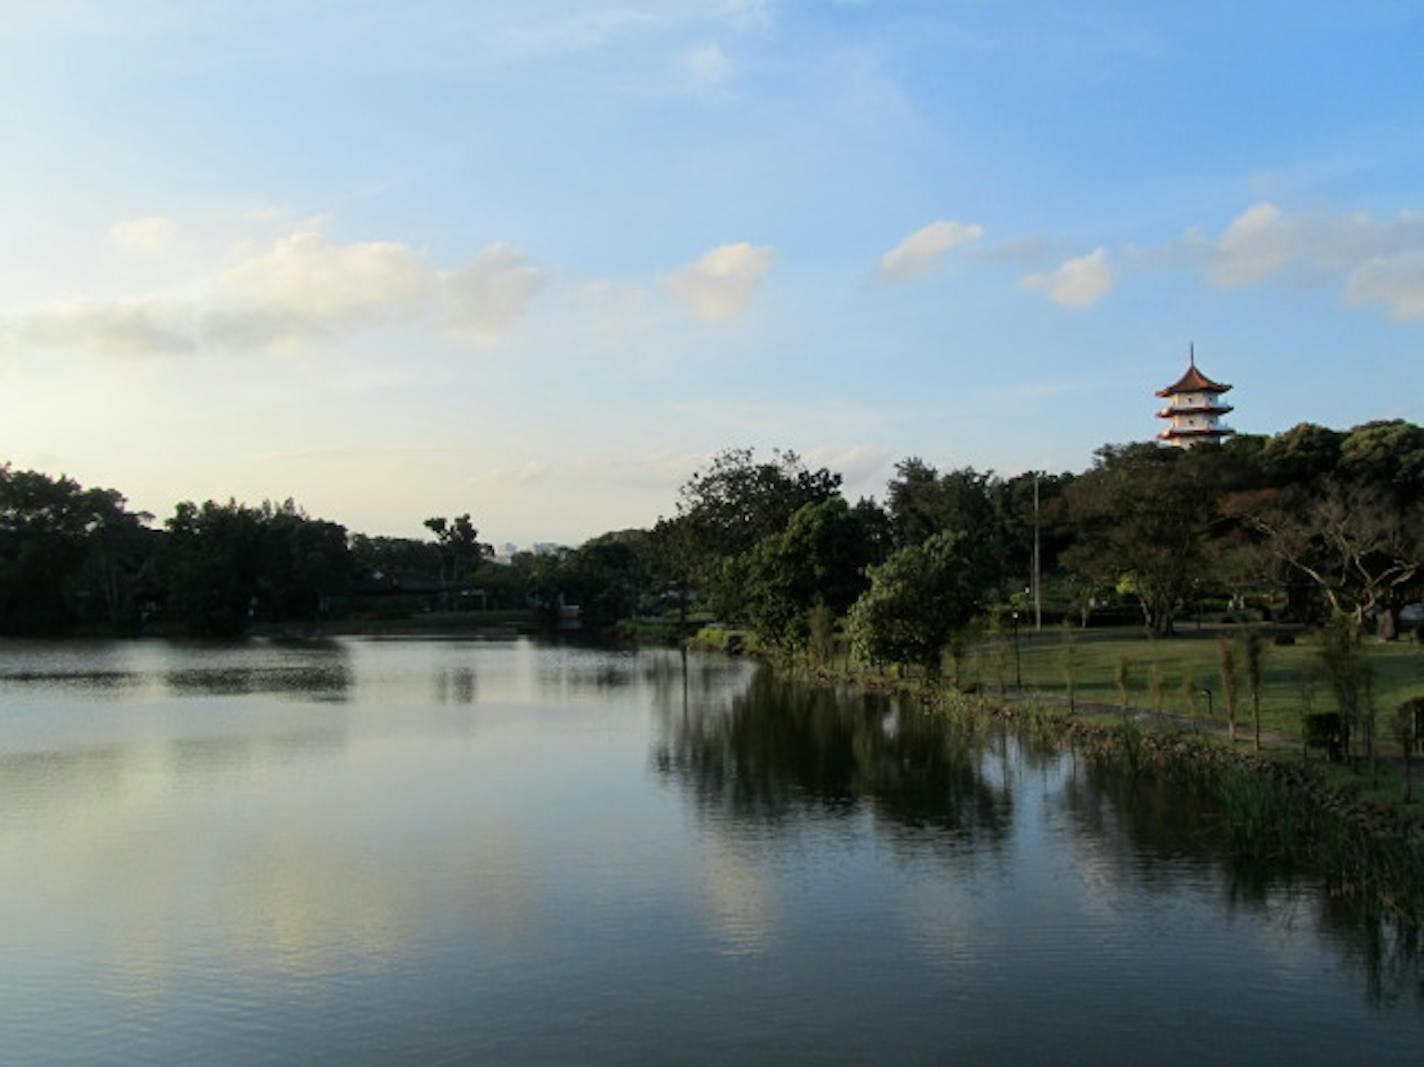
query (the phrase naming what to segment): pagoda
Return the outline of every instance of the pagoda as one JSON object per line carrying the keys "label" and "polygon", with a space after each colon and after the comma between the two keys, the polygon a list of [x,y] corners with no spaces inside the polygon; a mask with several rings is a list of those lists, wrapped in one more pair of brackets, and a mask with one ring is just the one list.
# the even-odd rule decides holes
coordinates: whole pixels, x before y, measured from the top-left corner
{"label": "pagoda", "polygon": [[1204,441],[1216,441],[1235,433],[1234,429],[1221,425],[1218,419],[1234,409],[1221,401],[1221,396],[1233,387],[1228,384],[1218,383],[1205,376],[1196,366],[1193,345],[1190,350],[1190,365],[1186,372],[1173,384],[1157,392],[1157,396],[1168,400],[1167,406],[1156,412],[1157,417],[1170,420],[1170,425],[1157,435],[1157,439],[1177,447],[1189,447]]}

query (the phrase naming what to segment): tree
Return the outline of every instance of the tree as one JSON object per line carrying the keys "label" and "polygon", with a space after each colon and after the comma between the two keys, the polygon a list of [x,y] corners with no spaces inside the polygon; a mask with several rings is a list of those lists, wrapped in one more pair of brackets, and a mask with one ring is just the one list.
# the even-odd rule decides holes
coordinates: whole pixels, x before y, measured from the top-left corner
{"label": "tree", "polygon": [[1062,665],[1070,714],[1076,713],[1076,692],[1078,687],[1080,666],[1077,645],[1077,637],[1070,620],[1065,619],[1062,624],[1062,638],[1061,645]]}
{"label": "tree", "polygon": [[1424,716],[1424,696],[1417,696],[1405,700],[1396,707],[1392,717],[1392,724],[1396,739],[1400,745],[1403,760],[1404,782],[1404,799],[1406,803],[1412,800],[1412,771],[1413,753],[1419,738],[1419,725]]}
{"label": "tree", "polygon": [[1372,667],[1346,621],[1338,618],[1322,631],[1320,655],[1328,685],[1335,699],[1337,711],[1351,739],[1364,733],[1372,772],[1376,769],[1374,740],[1376,711]]}
{"label": "tree", "polygon": [[1131,692],[1135,685],[1135,679],[1133,673],[1133,662],[1127,655],[1120,655],[1117,661],[1114,674],[1114,681],[1119,693],[1121,713],[1126,720],[1130,705]]}
{"label": "tree", "polygon": [[1066,520],[1063,493],[1074,479],[1072,474],[1051,474],[1028,471],[1007,479],[992,477],[986,487],[994,509],[995,536],[1004,576],[1026,585],[1031,584],[1035,527],[1035,481],[1038,495],[1037,521],[1040,556],[1040,574],[1047,574],[1056,569],[1060,553],[1072,543],[1072,531]]}
{"label": "tree", "polygon": [[136,632],[142,621],[142,598],[157,595],[157,562],[161,535],[147,526],[153,515],[127,511],[125,498],[113,489],[90,489],[86,494],[92,518],[86,538],[86,560],[82,575],[82,593],[91,594],[95,603],[88,613],[93,617],[100,617],[116,632]]}
{"label": "tree", "polygon": [[136,621],[138,579],[152,560],[153,542],[143,524],[150,517],[125,510],[125,497],[111,489],[85,489],[69,477],[52,478],[39,472],[14,470],[8,463],[0,466],[0,633],[28,634],[64,631],[80,619],[104,619],[116,625]]}
{"label": "tree", "polygon": [[1367,617],[1385,611],[1391,622],[1424,577],[1424,506],[1416,502],[1407,508],[1384,489],[1330,478],[1318,491],[1270,491],[1232,496],[1225,506],[1254,530],[1270,555],[1310,581],[1337,614],[1347,617],[1358,635]]}
{"label": "tree", "polygon": [[862,655],[872,660],[921,664],[933,677],[939,675],[942,650],[954,630],[964,626],[979,612],[989,581],[967,535],[955,532],[933,534],[921,544],[903,546],[882,564],[868,568],[869,586],[850,610],[848,623],[852,638]]}
{"label": "tree", "polygon": [[1346,480],[1355,485],[1366,485],[1392,494],[1401,502],[1419,500],[1424,494],[1424,428],[1400,419],[1369,422],[1352,429],[1341,442],[1337,472]]}
{"label": "tree", "polygon": [[940,474],[938,470],[918,457],[910,457],[896,464],[896,476],[887,485],[887,509],[896,547],[902,547],[921,543],[934,534],[946,531],[975,532],[978,537],[992,541],[992,554],[997,558],[999,551],[998,526],[995,505],[990,493],[990,476],[967,467]]}
{"label": "tree", "polygon": [[1343,434],[1312,423],[1300,423],[1294,427],[1270,438],[1265,443],[1260,456],[1263,472],[1269,484],[1276,486],[1302,486],[1310,484],[1332,473],[1339,462]]}
{"label": "tree", "polygon": [[1224,637],[1218,640],[1218,656],[1224,696],[1228,714],[1228,739],[1234,743],[1236,739],[1237,714],[1239,701],[1239,682],[1235,652],[1230,642]]}
{"label": "tree", "polygon": [[442,585],[449,586],[461,583],[472,577],[481,561],[493,554],[492,546],[478,541],[478,530],[473,526],[469,512],[447,520],[444,516],[425,519],[424,525],[434,533],[440,550],[441,567],[440,578]]}
{"label": "tree", "polygon": [[1146,627],[1158,635],[1173,634],[1175,620],[1191,592],[1193,580],[1203,573],[1203,547],[1215,517],[1216,470],[1211,456],[1194,454],[1203,450],[1162,449],[1149,444],[1099,448],[1095,467],[1074,481],[1066,492],[1070,514],[1078,530],[1078,542],[1062,556],[1065,564],[1091,580],[1115,587],[1138,600]]}
{"label": "tree", "polygon": [[208,500],[201,507],[189,501],[177,504],[174,515],[164,524],[167,532],[163,553],[163,568],[169,611],[197,634],[213,637],[231,637],[245,632],[255,612],[262,557],[263,511],[230,501],[224,506]]}
{"label": "tree", "polygon": [[657,585],[659,593],[672,592],[676,597],[678,613],[678,637],[684,636],[687,629],[687,619],[698,565],[696,541],[690,521],[684,515],[670,519],[660,517],[649,536],[649,563],[652,581]]}
{"label": "tree", "polygon": [[1264,649],[1264,643],[1260,631],[1251,625],[1243,631],[1240,638],[1242,657],[1246,670],[1248,688],[1252,702],[1254,733],[1254,750],[1259,753],[1261,746],[1260,704],[1263,685],[1262,664]]}
{"label": "tree", "polygon": [[803,645],[809,634],[809,612],[820,602],[836,617],[847,611],[866,587],[865,568],[876,559],[875,531],[867,528],[863,511],[851,508],[842,497],[837,496],[820,503],[803,505],[791,518],[784,530],[763,540],[746,556],[745,599],[747,617],[760,636],[770,643],[791,646]]}
{"label": "tree", "polygon": [[745,554],[761,541],[783,530],[794,513],[807,504],[818,504],[839,496],[840,476],[824,468],[809,470],[795,452],[774,450],[770,462],[758,462],[752,449],[729,449],[717,454],[706,471],[697,471],[681,488],[677,512],[690,546],[689,558],[697,581],[717,611],[732,618],[744,613]]}
{"label": "tree", "polygon": [[585,627],[596,630],[609,628],[620,619],[633,615],[650,584],[651,564],[647,531],[633,529],[606,533],[591,539],[560,558],[559,572],[555,579],[561,593],[580,606],[580,619]]}
{"label": "tree", "polygon": [[345,528],[339,524],[311,518],[289,498],[278,506],[265,501],[261,509],[260,549],[256,590],[257,614],[270,621],[311,620],[320,616],[325,595],[347,589],[356,573]]}

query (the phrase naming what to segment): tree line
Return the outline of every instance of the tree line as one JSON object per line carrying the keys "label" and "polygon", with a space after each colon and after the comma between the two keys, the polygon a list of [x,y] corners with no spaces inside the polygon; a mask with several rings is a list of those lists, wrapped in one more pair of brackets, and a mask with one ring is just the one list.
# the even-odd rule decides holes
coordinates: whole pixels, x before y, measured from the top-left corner
{"label": "tree line", "polygon": [[444,593],[478,585],[484,606],[532,608],[552,621],[560,604],[578,604],[585,626],[599,630],[634,615],[712,618],[749,627],[768,645],[814,649],[844,630],[871,659],[936,666],[955,633],[974,619],[1026,611],[1036,542],[1047,610],[1084,622],[1126,606],[1151,632],[1169,635],[1185,613],[1211,601],[1254,602],[1258,609],[1303,622],[1337,614],[1359,632],[1373,626],[1387,639],[1398,634],[1400,608],[1424,595],[1424,428],[1391,419],[1340,432],[1308,423],[1273,436],[1244,435],[1186,450],[1141,443],[1101,447],[1086,472],[1001,475],[968,467],[942,470],[915,456],[899,462],[882,499],[846,500],[839,472],[809,466],[793,452],[722,451],[683,484],[672,512],[649,529],[614,530],[574,547],[495,564],[469,515],[426,520],[429,540],[368,536],[308,515],[295,503],[181,502],[163,523],[130,508],[118,490],[83,487],[70,478],[0,466],[0,633],[62,633],[81,626],[130,633],[157,622],[207,636],[238,635],[254,623],[310,620],[332,615],[354,591],[416,575]]}

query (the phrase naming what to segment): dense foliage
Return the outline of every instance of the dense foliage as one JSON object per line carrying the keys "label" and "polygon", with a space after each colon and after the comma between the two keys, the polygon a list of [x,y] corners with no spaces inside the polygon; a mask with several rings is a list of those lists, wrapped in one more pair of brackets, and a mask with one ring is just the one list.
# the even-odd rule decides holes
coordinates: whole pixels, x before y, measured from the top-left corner
{"label": "dense foliage", "polygon": [[938,667],[940,652],[972,618],[1028,609],[1036,554],[1045,614],[1086,623],[1129,610],[1156,634],[1168,634],[1184,614],[1212,604],[1304,621],[1340,617],[1355,636],[1374,626],[1385,639],[1398,634],[1400,608],[1424,595],[1424,428],[1392,419],[1341,432],[1306,423],[1272,437],[1246,436],[1185,451],[1143,444],[1104,446],[1081,474],[1029,472],[1008,478],[966,467],[942,471],[914,456],[897,464],[884,501],[844,499],[840,475],[783,451],[762,460],[749,448],[722,451],[683,485],[673,514],[650,529],[609,532],[572,549],[518,554],[505,565],[494,563],[469,514],[426,519],[430,540],[368,536],[307,515],[294,504],[180,503],[159,529],[115,491],[0,465],[0,633],[58,633],[79,626],[124,633],[161,623],[212,636],[240,633],[253,623],[311,620],[361,608],[389,617],[418,610],[531,609],[552,626],[576,611],[584,626],[599,631],[632,616],[674,619],[680,631],[694,615],[750,627],[767,644],[791,648],[825,643],[833,629],[848,632],[869,656]]}

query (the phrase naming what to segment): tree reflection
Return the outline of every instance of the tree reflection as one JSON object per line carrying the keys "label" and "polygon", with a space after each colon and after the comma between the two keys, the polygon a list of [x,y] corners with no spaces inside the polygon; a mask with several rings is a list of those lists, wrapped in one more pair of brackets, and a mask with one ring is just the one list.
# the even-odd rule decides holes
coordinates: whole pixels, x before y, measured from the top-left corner
{"label": "tree reflection", "polygon": [[664,722],[660,737],[654,742],[653,763],[660,773],[678,779],[694,797],[699,809],[747,822],[779,823],[807,812],[842,819],[866,809],[900,827],[932,829],[953,839],[981,838],[997,843],[1007,837],[1012,823],[1012,799],[1007,789],[990,783],[980,770],[984,739],[965,725],[879,696],[807,686],[764,667],[756,670],[745,689],[723,700],[708,700],[708,691],[693,674],[685,704],[671,685],[658,691]]}
{"label": "tree reflection", "polygon": [[1234,850],[1225,825],[1226,813],[1199,779],[1188,775],[1134,776],[1111,764],[1080,760],[1066,781],[1059,796],[1081,850],[1111,867],[1115,879],[1129,880],[1142,889],[1166,894],[1180,890],[1183,865],[1192,865],[1215,872],[1226,909],[1253,914],[1290,925],[1307,921],[1364,975],[1368,1002],[1377,1006],[1413,997],[1424,1010],[1424,970],[1421,966],[1419,930],[1406,928],[1357,900],[1333,896],[1300,856],[1278,855],[1263,859]]}
{"label": "tree reflection", "polygon": [[291,647],[272,645],[273,654],[254,649],[250,660],[170,669],[163,674],[164,685],[176,696],[224,696],[271,694],[302,701],[343,702],[348,701],[353,680],[348,651],[337,642],[307,642],[295,651]]}

